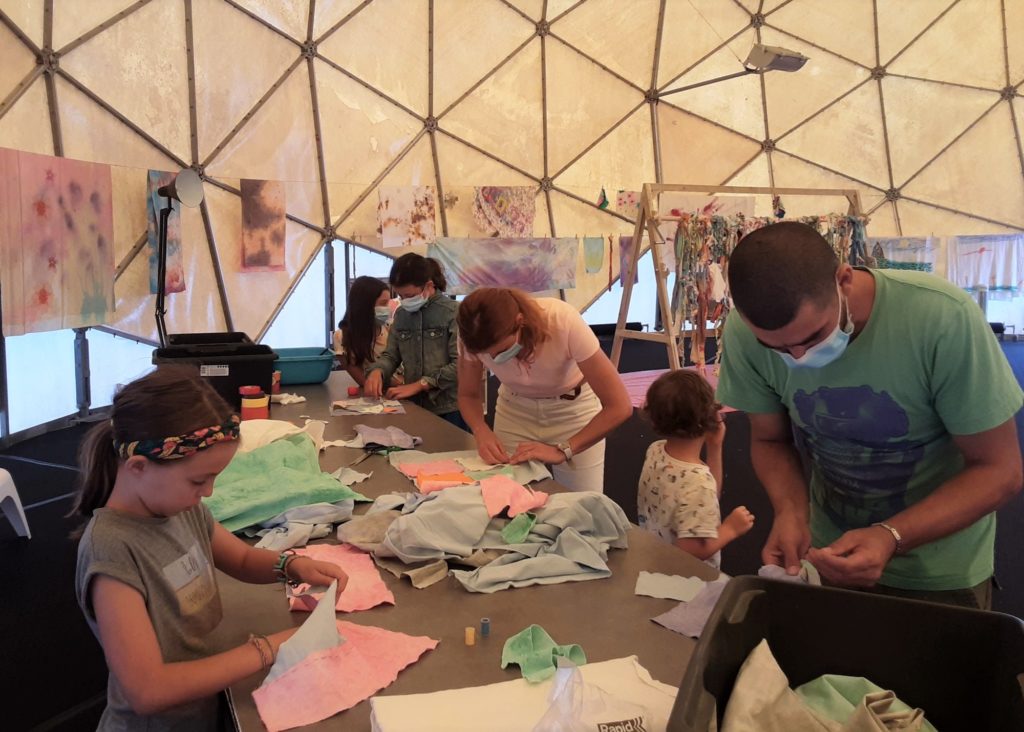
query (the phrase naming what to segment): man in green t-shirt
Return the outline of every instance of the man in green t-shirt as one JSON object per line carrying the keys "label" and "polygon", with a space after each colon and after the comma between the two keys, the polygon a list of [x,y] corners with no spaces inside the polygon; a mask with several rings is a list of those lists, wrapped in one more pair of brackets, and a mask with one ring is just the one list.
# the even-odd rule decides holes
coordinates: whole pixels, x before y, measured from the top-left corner
{"label": "man in green t-shirt", "polygon": [[[908,271],[867,270],[840,263],[825,239],[807,225],[785,222],[754,231],[738,243],[728,265],[728,278],[735,309],[726,320],[718,400],[750,414],[752,463],[773,504],[775,519],[761,559],[796,573],[801,557],[810,560],[829,583],[957,604],[990,606],[996,510],[1022,488],[1022,461],[1014,418],[1024,396],[980,309],[960,288],[927,273]],[[810,482],[806,481],[800,455],[808,459]]]}

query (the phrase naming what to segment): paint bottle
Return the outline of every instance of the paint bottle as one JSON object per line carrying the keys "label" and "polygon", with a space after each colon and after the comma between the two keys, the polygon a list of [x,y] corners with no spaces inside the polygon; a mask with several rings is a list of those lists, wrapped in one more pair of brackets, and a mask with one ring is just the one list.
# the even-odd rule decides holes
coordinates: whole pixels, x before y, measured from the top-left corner
{"label": "paint bottle", "polygon": [[269,396],[265,394],[259,386],[248,385],[239,388],[239,392],[241,396],[241,420],[260,419],[269,419],[269,408],[270,400]]}
{"label": "paint bottle", "polygon": [[280,393],[281,389],[281,371],[275,370],[272,375],[272,382],[271,393],[276,394]]}

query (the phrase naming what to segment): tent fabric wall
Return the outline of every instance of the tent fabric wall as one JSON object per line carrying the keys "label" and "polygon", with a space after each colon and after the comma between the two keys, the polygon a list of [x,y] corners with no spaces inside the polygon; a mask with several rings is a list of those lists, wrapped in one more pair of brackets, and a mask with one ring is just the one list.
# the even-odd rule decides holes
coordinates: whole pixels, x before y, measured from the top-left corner
{"label": "tent fabric wall", "polygon": [[[168,298],[170,331],[238,330],[262,334],[326,238],[341,237],[379,249],[375,222],[378,186],[431,185],[439,191],[437,231],[447,237],[473,236],[471,196],[475,185],[531,185],[538,189],[534,237],[631,234],[632,221],[595,205],[599,191],[636,190],[646,182],[858,189],[874,236],[985,234],[1024,230],[1024,3],[980,0],[905,3],[900,0],[635,0],[289,0],[96,0],[88,3],[0,0],[0,146],[114,165],[115,233],[119,270],[114,328],[153,339],[146,256],[129,257],[144,229],[145,170],[196,166],[208,179],[206,205],[182,216],[189,290]],[[239,274],[239,178],[284,181],[289,214],[286,272]],[[755,75],[659,98],[659,93],[737,70],[753,42],[785,46],[811,57],[801,72]],[[605,275],[581,276],[567,299],[583,308],[608,286]],[[784,200],[790,217],[843,209],[839,201]],[[768,200],[757,199],[758,215],[770,213]]]}

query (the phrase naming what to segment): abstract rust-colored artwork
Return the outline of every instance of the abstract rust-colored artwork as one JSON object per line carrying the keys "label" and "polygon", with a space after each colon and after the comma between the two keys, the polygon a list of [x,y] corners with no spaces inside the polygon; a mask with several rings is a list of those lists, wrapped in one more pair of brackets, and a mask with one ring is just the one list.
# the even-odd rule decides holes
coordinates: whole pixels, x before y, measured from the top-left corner
{"label": "abstract rust-colored artwork", "polygon": [[4,334],[11,335],[101,324],[107,322],[113,310],[113,228],[110,168],[104,165],[0,149],[0,276],[2,280]]}
{"label": "abstract rust-colored artwork", "polygon": [[417,186],[389,187],[383,186],[379,188],[378,224],[384,248],[415,246],[424,246],[435,241],[435,228],[436,197],[434,188],[429,186]]}
{"label": "abstract rust-colored artwork", "polygon": [[286,212],[284,184],[280,182],[242,179],[240,183],[242,218],[241,236],[242,240],[242,271],[285,271]]}

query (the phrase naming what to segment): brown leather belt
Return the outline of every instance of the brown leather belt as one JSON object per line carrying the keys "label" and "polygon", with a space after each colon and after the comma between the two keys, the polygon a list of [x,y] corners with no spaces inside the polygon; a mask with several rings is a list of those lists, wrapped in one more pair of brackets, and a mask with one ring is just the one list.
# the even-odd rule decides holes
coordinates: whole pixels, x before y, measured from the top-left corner
{"label": "brown leather belt", "polygon": [[582,391],[582,387],[585,382],[580,382],[572,391],[559,395],[558,399],[572,401],[579,397]]}

